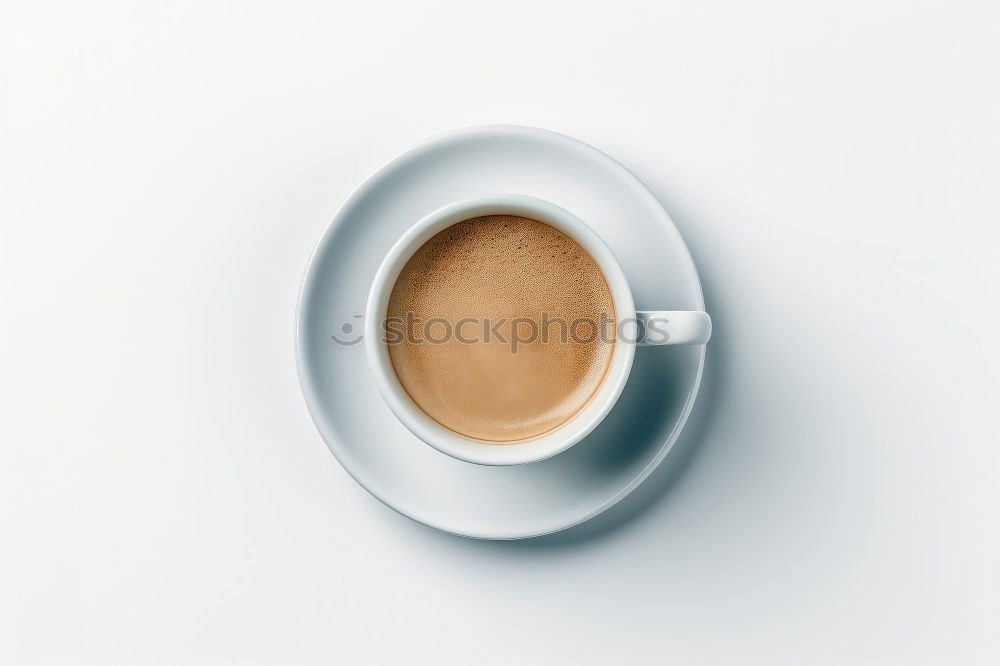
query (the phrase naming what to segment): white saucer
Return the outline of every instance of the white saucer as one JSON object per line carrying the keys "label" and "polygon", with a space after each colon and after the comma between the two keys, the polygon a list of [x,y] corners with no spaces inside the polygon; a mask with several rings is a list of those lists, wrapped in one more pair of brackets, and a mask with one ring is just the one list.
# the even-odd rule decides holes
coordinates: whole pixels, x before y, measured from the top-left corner
{"label": "white saucer", "polygon": [[620,501],[656,468],[678,437],[698,392],[706,347],[638,347],[632,374],[615,408],[591,434],[567,451],[539,463],[506,467],[483,467],[454,459],[419,441],[398,422],[381,398],[369,371],[362,344],[336,344],[332,334],[349,341],[360,332],[363,307],[376,269],[395,239],[426,214],[456,200],[497,192],[526,194],[548,200],[574,213],[606,240],[625,270],[638,309],[704,310],[699,277],[683,240],[659,202],[630,172],[605,154],[577,140],[545,130],[513,126],[487,126],[457,131],[428,141],[384,165],[351,196],[327,228],[309,264],[299,302],[296,336],[299,375],[307,405],[320,433],[334,455],[359,484],[391,508],[426,525],[455,534],[488,539],[515,539],[551,533],[585,521]]}

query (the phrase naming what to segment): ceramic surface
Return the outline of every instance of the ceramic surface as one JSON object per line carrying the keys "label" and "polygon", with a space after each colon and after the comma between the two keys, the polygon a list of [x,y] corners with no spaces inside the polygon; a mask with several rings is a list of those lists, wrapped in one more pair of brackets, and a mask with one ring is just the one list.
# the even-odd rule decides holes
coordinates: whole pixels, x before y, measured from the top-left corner
{"label": "ceramic surface", "polygon": [[[656,346],[636,348],[633,370],[614,408],[592,432],[570,449],[538,463],[493,468],[460,461],[423,444],[396,419],[380,396],[361,344],[349,344],[361,330],[366,298],[379,265],[392,246],[418,220],[451,202],[501,192],[517,193],[549,201],[583,219],[606,242],[623,268],[637,309],[704,310],[698,275],[681,237],[660,204],[632,174],[608,156],[582,142],[544,130],[511,126],[490,126],[462,130],[430,140],[392,160],[368,179],[347,201],[326,230],[310,262],[300,298],[296,334],[299,374],[308,407],[325,442],[347,471],[375,497],[406,516],[440,530],[471,537],[501,539],[531,537],[567,528],[600,513],[628,494],[659,464],[679,435],[697,394],[706,346]],[[334,342],[333,334],[348,344]]]}

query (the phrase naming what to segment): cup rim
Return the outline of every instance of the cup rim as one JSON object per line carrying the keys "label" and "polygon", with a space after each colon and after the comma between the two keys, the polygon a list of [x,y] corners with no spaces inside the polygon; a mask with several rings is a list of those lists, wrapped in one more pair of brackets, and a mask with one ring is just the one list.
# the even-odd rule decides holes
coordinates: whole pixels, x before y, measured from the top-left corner
{"label": "cup rim", "polygon": [[612,409],[621,393],[629,375],[634,357],[634,341],[616,336],[611,362],[597,391],[577,414],[561,425],[535,438],[515,443],[491,443],[464,436],[435,421],[416,404],[402,386],[392,366],[387,342],[383,340],[381,323],[386,315],[389,297],[401,270],[419,247],[441,230],[464,220],[485,215],[518,215],[541,221],[558,229],[580,244],[596,262],[607,280],[615,308],[616,322],[635,321],[635,308],[630,289],[622,268],[610,248],[598,234],[575,215],[553,203],[528,195],[499,193],[459,200],[433,211],[414,224],[393,244],[375,273],[366,304],[364,320],[364,345],[367,359],[379,391],[387,405],[400,422],[421,441],[447,455],[467,462],[485,465],[514,465],[540,461],[565,451],[588,435]]}

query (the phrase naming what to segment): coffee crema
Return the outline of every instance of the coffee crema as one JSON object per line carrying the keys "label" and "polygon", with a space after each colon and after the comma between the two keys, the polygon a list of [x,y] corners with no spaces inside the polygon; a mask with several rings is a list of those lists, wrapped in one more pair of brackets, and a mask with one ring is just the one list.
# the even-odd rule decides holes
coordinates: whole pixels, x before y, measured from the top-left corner
{"label": "coffee crema", "polygon": [[[600,387],[614,352],[615,305],[606,278],[593,258],[570,237],[548,224],[520,216],[492,215],[464,220],[439,232],[418,249],[403,268],[391,292],[386,315],[386,334],[391,362],[400,383],[417,406],[438,423],[462,436],[495,444],[508,444],[535,438],[563,425],[584,408]],[[612,335],[600,335],[598,327],[609,321]]]}

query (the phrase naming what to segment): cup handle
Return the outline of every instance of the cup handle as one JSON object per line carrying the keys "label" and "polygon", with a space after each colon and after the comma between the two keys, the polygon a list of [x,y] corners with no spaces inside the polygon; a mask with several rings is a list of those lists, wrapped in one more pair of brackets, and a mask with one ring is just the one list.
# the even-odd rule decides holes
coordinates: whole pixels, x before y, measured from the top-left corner
{"label": "cup handle", "polygon": [[660,345],[702,345],[709,341],[712,331],[712,323],[709,315],[702,311],[638,311],[636,315],[639,328],[638,333],[637,344],[645,346]]}

